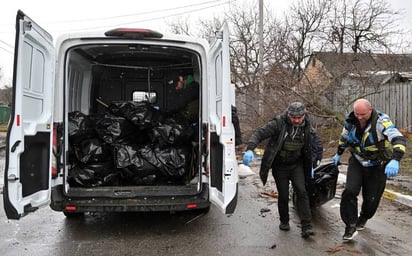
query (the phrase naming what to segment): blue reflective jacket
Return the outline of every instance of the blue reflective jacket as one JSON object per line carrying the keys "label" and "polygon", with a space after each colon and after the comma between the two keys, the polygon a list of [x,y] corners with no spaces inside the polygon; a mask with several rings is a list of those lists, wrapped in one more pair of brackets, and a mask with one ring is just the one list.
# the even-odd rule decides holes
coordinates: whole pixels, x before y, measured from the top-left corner
{"label": "blue reflective jacket", "polygon": [[401,160],[406,150],[406,139],[393,124],[388,115],[385,114],[374,109],[366,127],[362,130],[357,119],[354,114],[354,112],[351,112],[346,119],[339,141],[338,154],[343,153],[344,149],[348,148],[354,157],[364,166],[372,166],[379,165],[391,159]]}

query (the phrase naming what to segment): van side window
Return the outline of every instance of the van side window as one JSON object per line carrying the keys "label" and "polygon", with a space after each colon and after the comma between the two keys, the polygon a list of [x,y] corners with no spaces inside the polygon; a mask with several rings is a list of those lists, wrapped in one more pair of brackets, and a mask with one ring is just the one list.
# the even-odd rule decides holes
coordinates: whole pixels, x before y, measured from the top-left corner
{"label": "van side window", "polygon": [[156,103],[157,99],[157,95],[156,92],[137,91],[134,91],[132,95],[132,100],[135,102],[143,102]]}

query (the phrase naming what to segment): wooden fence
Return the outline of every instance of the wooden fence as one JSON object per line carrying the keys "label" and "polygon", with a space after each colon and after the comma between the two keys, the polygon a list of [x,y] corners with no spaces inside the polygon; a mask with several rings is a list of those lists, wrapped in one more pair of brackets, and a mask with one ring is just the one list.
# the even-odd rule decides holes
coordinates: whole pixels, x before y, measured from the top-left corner
{"label": "wooden fence", "polygon": [[[352,88],[344,86],[342,89],[335,91],[334,99],[332,104],[334,109],[339,112],[346,112],[341,114],[347,114],[348,111],[352,111],[352,104],[348,104],[348,102],[353,102],[360,95],[367,95],[363,96],[370,101],[376,109],[389,115],[391,119],[400,130],[412,133],[412,81],[407,82],[387,83],[382,85],[366,86],[361,89],[357,88]],[[346,106],[346,109],[341,106]]]}
{"label": "wooden fence", "polygon": [[399,129],[401,129],[410,133],[412,132],[412,83],[410,82],[408,83],[389,83],[379,87],[379,91],[375,93],[373,88],[367,88],[366,93],[371,95],[365,97],[373,104],[375,108],[389,115],[391,119]]}

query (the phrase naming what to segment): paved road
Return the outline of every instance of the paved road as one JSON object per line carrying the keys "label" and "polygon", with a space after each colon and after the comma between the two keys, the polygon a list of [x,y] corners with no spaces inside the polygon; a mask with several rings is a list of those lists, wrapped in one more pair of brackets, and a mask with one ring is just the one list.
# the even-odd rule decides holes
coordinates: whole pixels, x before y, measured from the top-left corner
{"label": "paved road", "polygon": [[[342,187],[339,186],[336,198],[313,211],[315,237],[305,240],[300,237],[299,221],[293,210],[291,210],[291,231],[283,232],[278,229],[278,217],[275,198],[261,196],[261,192],[275,189],[273,178],[270,177],[267,185],[263,188],[256,174],[239,181],[239,201],[234,215],[223,215],[214,206],[207,215],[191,213],[187,214],[88,214],[82,219],[68,219],[60,212],[54,212],[48,206],[17,221],[7,219],[4,214],[2,202],[0,197],[0,255],[11,256],[42,255],[71,255],[177,255],[181,256],[190,255],[248,255],[306,255],[311,256],[328,255],[327,251],[337,251],[332,255],[412,255],[412,234],[411,211],[398,205],[392,205],[385,199],[375,218],[368,222],[367,228],[359,235],[354,243],[342,244],[343,225],[339,216],[339,199]],[[256,165],[252,170],[257,171]]]}
{"label": "paved road", "polygon": [[[315,237],[304,241],[300,236],[299,221],[291,209],[291,232],[282,232],[277,227],[279,221],[276,206],[276,199],[261,196],[260,192],[275,188],[273,178],[269,177],[268,186],[262,187],[258,176],[255,174],[239,181],[239,202],[234,215],[223,215],[213,206],[208,215],[190,214],[88,214],[82,219],[66,219],[61,212],[54,212],[48,206],[17,221],[7,220],[3,209],[2,198],[0,198],[0,255],[12,256],[39,255],[158,255],[260,255],[331,255],[326,251],[335,251],[334,255],[412,255],[412,236],[411,209],[392,204],[384,199],[375,218],[368,222],[368,228],[360,234],[354,243],[342,244],[343,225],[339,216],[339,199],[345,176],[341,175],[338,182],[340,186],[336,198],[313,211]],[[4,158],[0,162],[0,187],[3,187]],[[256,174],[258,167],[256,163],[252,169]]]}

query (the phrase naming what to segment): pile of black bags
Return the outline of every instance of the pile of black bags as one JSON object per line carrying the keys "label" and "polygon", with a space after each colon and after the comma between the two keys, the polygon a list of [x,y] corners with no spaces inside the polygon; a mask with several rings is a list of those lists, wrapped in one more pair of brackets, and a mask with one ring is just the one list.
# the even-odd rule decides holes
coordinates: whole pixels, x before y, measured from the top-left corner
{"label": "pile of black bags", "polygon": [[188,178],[188,172],[194,156],[192,148],[194,144],[197,125],[177,114],[163,113],[148,103],[128,102],[116,102],[108,105],[106,113],[98,115],[86,115],[78,111],[69,113],[69,137],[70,153],[69,160],[70,166],[68,180],[71,186],[91,187],[102,186],[148,185],[163,184],[174,184],[184,182],[184,178]]}

